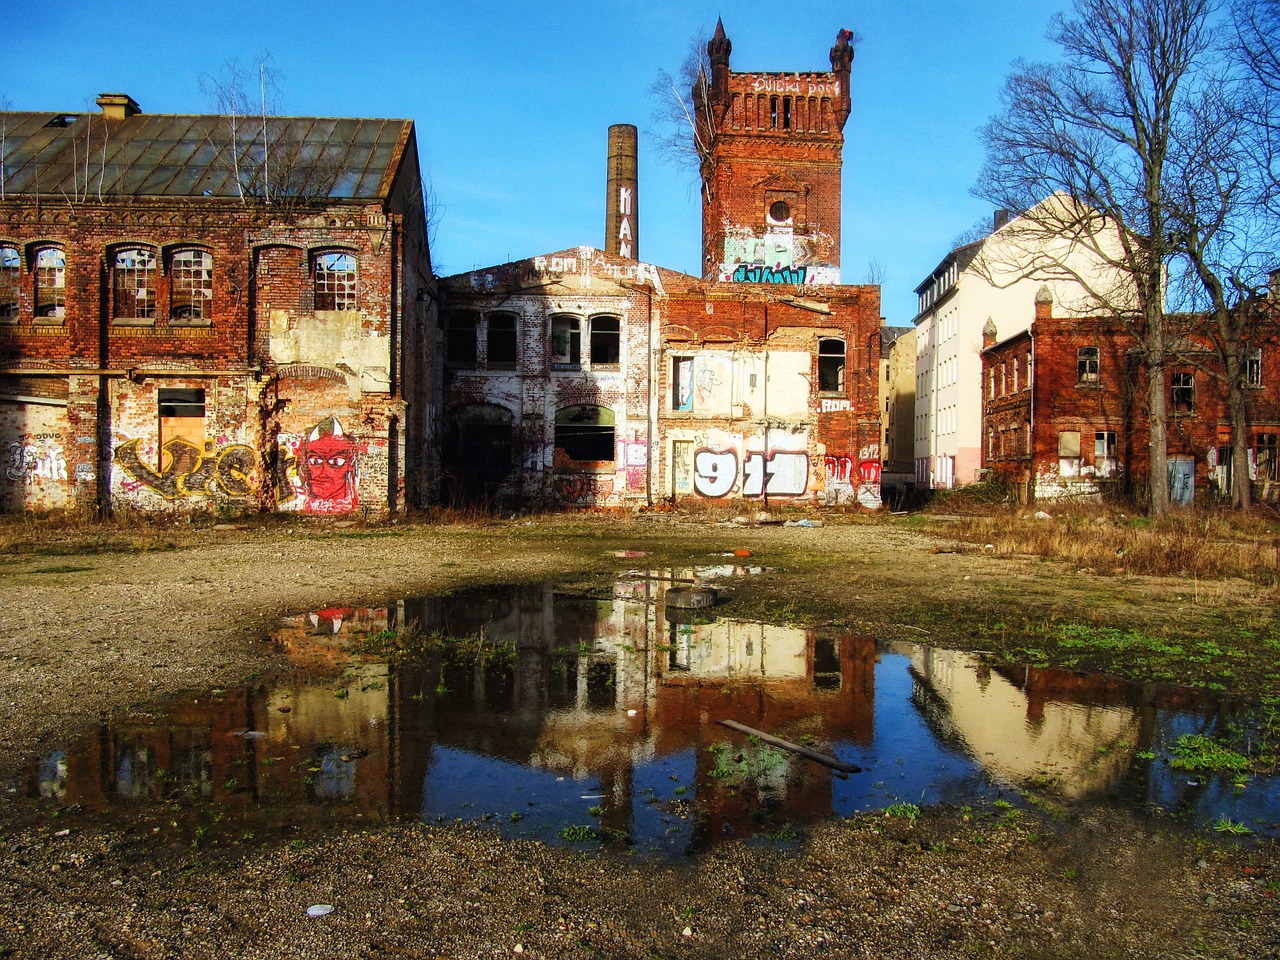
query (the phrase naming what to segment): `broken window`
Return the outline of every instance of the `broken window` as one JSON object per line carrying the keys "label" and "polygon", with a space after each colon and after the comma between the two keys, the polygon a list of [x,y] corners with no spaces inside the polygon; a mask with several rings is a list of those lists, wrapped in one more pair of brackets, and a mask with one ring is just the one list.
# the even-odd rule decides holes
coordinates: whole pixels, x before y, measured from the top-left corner
{"label": "broken window", "polygon": [[117,251],[114,258],[113,277],[113,319],[119,320],[134,319],[154,319],[156,306],[156,260],[153,251],[147,248],[126,248]]}
{"label": "broken window", "polygon": [[1280,434],[1272,433],[1258,433],[1256,439],[1255,456],[1257,479],[1262,480],[1280,480],[1280,468],[1277,463],[1280,452]]}
{"label": "broken window", "polygon": [[615,457],[615,421],[613,410],[593,405],[579,405],[564,408],[558,411],[555,418],[554,438],[557,460],[562,457],[570,461],[587,462],[613,461]]}
{"label": "broken window", "polygon": [[62,250],[50,246],[37,251],[36,256],[35,297],[35,316],[42,318],[63,318],[65,314],[65,255]]}
{"label": "broken window", "polygon": [[1171,392],[1170,396],[1172,412],[1176,413],[1191,414],[1194,410],[1194,374],[1190,372],[1174,372],[1171,379]]}
{"label": "broken window", "polygon": [[1244,364],[1245,382],[1247,386],[1257,388],[1262,386],[1262,363],[1261,348],[1257,347],[1247,351]]}
{"label": "broken window", "polygon": [[1107,478],[1115,477],[1117,470],[1117,452],[1118,448],[1117,435],[1115,431],[1096,431],[1095,436],[1095,451],[1094,458],[1095,466],[1100,476]]}
{"label": "broken window", "polygon": [[579,317],[560,315],[551,318],[551,362],[554,369],[578,369],[581,363],[580,346],[581,334]]}
{"label": "broken window", "polygon": [[672,358],[672,409],[676,411],[693,411],[693,367],[694,361],[692,357],[677,356]]}
{"label": "broken window", "polygon": [[620,362],[620,320],[615,317],[595,317],[590,320],[590,362],[591,366],[618,366]]}
{"label": "broken window", "polygon": [[477,360],[477,315],[470,311],[452,311],[447,314],[445,333],[445,357],[446,365],[456,368],[474,368]]}
{"label": "broken window", "polygon": [[1099,347],[1082,347],[1078,349],[1077,370],[1077,379],[1079,383],[1096,383],[1099,379]]}
{"label": "broken window", "polygon": [[212,255],[201,250],[183,250],[174,253],[170,269],[170,316],[173,321],[188,322],[207,320],[212,318],[213,283],[212,278]]}
{"label": "broken window", "polygon": [[1081,437],[1079,431],[1061,431],[1059,435],[1059,475],[1064,476],[1080,476],[1080,443]]}
{"label": "broken window", "polygon": [[490,368],[515,368],[518,360],[517,341],[517,318],[512,314],[498,313],[489,315],[487,334],[487,363]]}
{"label": "broken window", "polygon": [[837,339],[820,339],[818,346],[818,385],[820,393],[843,393],[845,389],[846,347],[844,341]]}
{"label": "broken window", "polygon": [[0,246],[0,321],[16,322],[19,314],[20,266],[20,257],[17,248],[6,246]]}
{"label": "broken window", "polygon": [[332,252],[317,255],[313,261],[314,309],[334,311],[357,309],[357,262],[354,254]]}

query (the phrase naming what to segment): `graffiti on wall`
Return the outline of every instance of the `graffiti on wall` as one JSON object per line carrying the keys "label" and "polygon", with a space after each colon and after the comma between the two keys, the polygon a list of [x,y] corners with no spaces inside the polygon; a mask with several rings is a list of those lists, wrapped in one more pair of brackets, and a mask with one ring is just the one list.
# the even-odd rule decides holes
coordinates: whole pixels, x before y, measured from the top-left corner
{"label": "graffiti on wall", "polygon": [[562,255],[540,256],[487,270],[472,272],[469,277],[472,288],[479,291],[491,291],[512,283],[523,285],[537,284],[569,276],[579,278],[583,286],[590,287],[596,278],[610,281],[652,285],[658,291],[662,291],[662,282],[657,266],[639,261],[621,261],[589,246],[577,247],[576,254],[567,252]]}
{"label": "graffiti on wall", "polygon": [[739,489],[743,497],[784,496],[791,497],[804,495],[808,487],[809,459],[807,453],[799,452],[773,451],[768,456],[759,452],[748,453],[740,465],[738,451],[703,448],[694,454],[694,489],[701,497],[722,498]]}
{"label": "graffiti on wall", "polygon": [[[199,496],[215,496],[242,501],[251,495],[259,454],[252,446],[236,443],[222,445],[207,441],[203,449],[181,437],[165,442],[159,470],[148,465],[151,459],[141,438],[132,438],[116,446],[113,458],[126,478],[125,492],[145,490],[169,501]],[[358,457],[364,446],[345,433],[336,417],[326,417],[302,437],[280,436],[273,483],[277,503],[281,508],[321,514],[350,512],[358,507],[357,478]]]}
{"label": "graffiti on wall", "polygon": [[720,277],[721,281],[786,284],[831,284],[839,282],[839,268],[833,265],[834,241],[828,233],[797,234],[789,227],[767,230],[759,237],[750,228],[725,224],[724,257]]}
{"label": "graffiti on wall", "polygon": [[815,97],[839,97],[839,83],[834,81],[818,81],[803,79],[799,77],[784,77],[758,76],[752,80],[751,89],[757,93],[792,94]]}
{"label": "graffiti on wall", "polygon": [[828,455],[824,457],[824,502],[835,504],[856,500],[861,506],[871,509],[879,508],[882,504],[881,491],[881,478],[882,466],[878,444],[870,444],[860,449],[856,457],[851,455]]}
{"label": "graffiti on wall", "polygon": [[290,479],[294,498],[298,501],[296,508],[306,513],[321,514],[349,513],[359,507],[357,486],[359,455],[365,447],[344,431],[337,417],[329,416],[319,422],[301,438],[280,437],[282,450],[287,445],[291,448],[293,463]]}
{"label": "graffiti on wall", "polygon": [[22,436],[9,443],[6,477],[10,481],[31,484],[43,481],[64,482],[68,480],[67,462],[56,435],[41,434]]}
{"label": "graffiti on wall", "polygon": [[144,462],[140,452],[142,440],[136,437],[116,447],[114,458],[129,480],[125,488],[130,491],[145,489],[167,500],[203,495],[219,494],[234,499],[244,499],[251,490],[249,478],[258,456],[253,448],[242,444],[232,444],[220,449],[209,443],[204,451],[184,438],[177,438],[165,444],[163,465],[160,470],[153,469]]}
{"label": "graffiti on wall", "polygon": [[580,506],[594,506],[606,504],[612,496],[615,486],[615,479],[613,475],[570,474],[557,476],[554,481],[554,492],[563,503]]}

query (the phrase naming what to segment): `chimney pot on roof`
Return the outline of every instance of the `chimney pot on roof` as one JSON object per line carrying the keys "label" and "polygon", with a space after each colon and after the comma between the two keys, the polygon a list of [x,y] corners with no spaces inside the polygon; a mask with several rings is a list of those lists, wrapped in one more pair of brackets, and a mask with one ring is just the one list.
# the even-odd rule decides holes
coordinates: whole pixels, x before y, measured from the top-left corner
{"label": "chimney pot on roof", "polygon": [[110,119],[123,119],[137,115],[142,112],[138,104],[131,96],[121,93],[108,93],[104,92],[99,95],[95,102],[101,107],[103,117]]}
{"label": "chimney pot on roof", "polygon": [[997,231],[1009,223],[1014,217],[1013,211],[1002,207],[994,212],[993,223],[993,232]]}

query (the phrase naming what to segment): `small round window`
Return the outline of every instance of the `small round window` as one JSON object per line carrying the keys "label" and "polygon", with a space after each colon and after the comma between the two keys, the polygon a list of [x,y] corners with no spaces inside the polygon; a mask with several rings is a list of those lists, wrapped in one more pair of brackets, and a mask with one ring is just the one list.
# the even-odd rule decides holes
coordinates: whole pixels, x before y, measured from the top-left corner
{"label": "small round window", "polygon": [[770,217],[774,222],[787,222],[791,217],[791,212],[788,204],[784,201],[779,200],[774,202],[771,206],[769,211]]}

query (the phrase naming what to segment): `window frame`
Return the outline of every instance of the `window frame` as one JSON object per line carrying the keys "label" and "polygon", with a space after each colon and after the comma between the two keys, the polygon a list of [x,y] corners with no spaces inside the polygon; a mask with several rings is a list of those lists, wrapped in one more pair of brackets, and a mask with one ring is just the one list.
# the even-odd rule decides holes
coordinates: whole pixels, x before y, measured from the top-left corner
{"label": "window frame", "polygon": [[[45,244],[34,249],[32,259],[33,266],[32,289],[33,293],[32,308],[34,323],[59,324],[64,323],[66,312],[66,252],[60,245]],[[59,262],[51,265],[42,262],[47,254],[56,256]],[[54,277],[59,282],[53,283],[44,282],[49,277]]]}
{"label": "window frame", "polygon": [[1262,388],[1262,348],[1260,347],[1247,348],[1244,360],[1244,380],[1246,388],[1258,389]]}
{"label": "window frame", "polygon": [[[169,259],[169,301],[168,314],[170,326],[200,326],[211,325],[213,319],[214,289],[213,275],[214,259],[210,251],[197,247],[180,247],[171,253]],[[196,256],[203,258],[200,266],[189,266],[183,261]]]}
{"label": "window frame", "polygon": [[[588,366],[592,369],[614,370],[622,368],[622,339],[623,325],[620,317],[610,314],[602,314],[590,317],[587,323],[588,335]],[[609,324],[613,324],[617,329],[608,329]],[[602,358],[596,359],[598,351]],[[611,355],[615,359],[607,359]]]}
{"label": "window frame", "polygon": [[1082,346],[1077,349],[1077,384],[1098,384],[1100,380],[1100,348],[1096,346]]}
{"label": "window frame", "polygon": [[[358,284],[359,280],[359,259],[354,251],[342,249],[315,251],[311,258],[313,309],[317,312],[346,312],[359,310]],[[342,270],[337,267],[339,263],[343,264]]]}
{"label": "window frame", "polygon": [[158,309],[158,288],[159,262],[155,248],[145,245],[120,245],[111,251],[111,317],[113,323],[128,325],[154,325]]}
{"label": "window frame", "polygon": [[21,315],[22,271],[22,252],[16,245],[0,244],[0,323],[9,324],[18,323]]}
{"label": "window frame", "polygon": [[[558,313],[549,317],[549,360],[551,369],[561,371],[576,371],[582,369],[581,343],[582,335],[582,317],[574,314]],[[557,346],[557,340],[562,340],[564,349],[560,350]]]}
{"label": "window frame", "polygon": [[[505,311],[497,311],[487,315],[485,327],[486,365],[488,369],[518,369],[520,356],[519,341],[520,322],[517,313]],[[509,346],[510,359],[495,359],[495,354],[500,355],[507,351],[495,350],[495,346]],[[510,321],[510,330],[500,327],[495,330],[495,321],[503,323]],[[501,335],[503,343],[499,341],[495,334]]]}
{"label": "window frame", "polygon": [[[832,337],[822,337],[817,342],[817,381],[819,396],[846,396],[848,389],[848,345],[843,339]],[[835,387],[828,386],[834,372]],[[838,350],[830,347],[838,344]]]}
{"label": "window frame", "polygon": [[472,370],[478,367],[479,312],[468,309],[454,309],[445,312],[445,337],[443,357],[445,368],[459,370]]}
{"label": "window frame", "polygon": [[1195,376],[1193,371],[1172,371],[1170,378],[1170,390],[1169,395],[1170,413],[1176,416],[1190,416],[1195,414]]}

